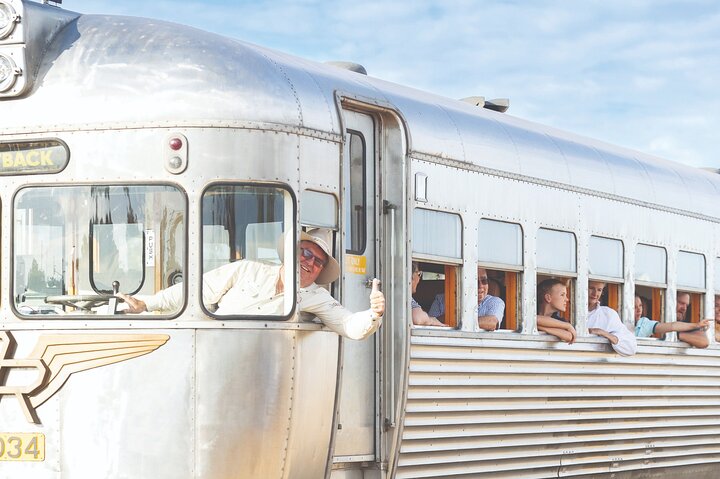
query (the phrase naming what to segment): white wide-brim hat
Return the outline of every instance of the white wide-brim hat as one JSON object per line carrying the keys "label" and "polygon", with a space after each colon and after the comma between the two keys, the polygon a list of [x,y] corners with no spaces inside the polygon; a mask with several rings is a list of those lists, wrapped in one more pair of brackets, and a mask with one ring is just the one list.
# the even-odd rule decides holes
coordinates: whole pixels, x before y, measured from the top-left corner
{"label": "white wide-brim hat", "polygon": [[339,278],[340,274],[340,267],[338,262],[332,255],[328,244],[321,238],[312,235],[301,230],[300,235],[300,241],[309,241],[315,243],[327,256],[328,261],[314,282],[320,284],[328,284],[333,282]]}

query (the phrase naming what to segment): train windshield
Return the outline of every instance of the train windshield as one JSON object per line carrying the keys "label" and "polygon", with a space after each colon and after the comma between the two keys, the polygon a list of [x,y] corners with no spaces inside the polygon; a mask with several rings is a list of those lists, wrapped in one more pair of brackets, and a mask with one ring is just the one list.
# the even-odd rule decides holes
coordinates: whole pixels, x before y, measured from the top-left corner
{"label": "train windshield", "polygon": [[114,314],[105,309],[115,290],[130,294],[151,295],[182,280],[186,245],[186,203],[184,195],[175,187],[154,185],[144,186],[101,185],[94,186],[28,187],[19,192],[14,201],[14,253],[14,270],[13,287],[15,306],[21,314]]}

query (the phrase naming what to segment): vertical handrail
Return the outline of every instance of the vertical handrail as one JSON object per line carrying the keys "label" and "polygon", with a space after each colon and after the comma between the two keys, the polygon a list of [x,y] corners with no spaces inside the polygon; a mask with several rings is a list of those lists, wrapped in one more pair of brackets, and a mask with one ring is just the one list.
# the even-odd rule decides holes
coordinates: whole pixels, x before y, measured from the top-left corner
{"label": "vertical handrail", "polygon": [[[390,305],[390,312],[389,319],[391,320],[387,335],[389,342],[389,358],[388,362],[389,368],[389,389],[389,400],[390,408],[388,416],[388,427],[395,427],[396,417],[395,402],[396,398],[395,389],[395,370],[394,366],[395,362],[395,350],[393,328],[396,318],[395,312],[396,308],[395,302],[391,296]],[[390,271],[389,278],[395,278],[395,263],[393,258],[396,245],[395,242],[395,213],[396,207],[385,201],[384,210],[389,213],[390,219],[389,248],[390,256]]]}

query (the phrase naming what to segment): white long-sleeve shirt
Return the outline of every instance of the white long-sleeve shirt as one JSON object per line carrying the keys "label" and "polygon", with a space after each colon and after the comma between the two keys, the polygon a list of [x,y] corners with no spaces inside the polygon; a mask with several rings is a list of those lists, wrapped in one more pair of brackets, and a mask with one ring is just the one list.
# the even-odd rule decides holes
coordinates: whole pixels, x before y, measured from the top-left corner
{"label": "white long-sleeve shirt", "polygon": [[[276,292],[280,271],[280,265],[247,260],[240,260],[209,271],[203,275],[203,302],[209,310],[217,304],[216,315],[284,315],[284,292]],[[330,329],[343,336],[353,339],[363,339],[374,333],[382,323],[382,317],[375,317],[370,309],[356,313],[349,311],[333,298],[327,290],[313,283],[308,287],[299,289],[297,301],[301,319],[308,320],[315,316]],[[150,296],[139,296],[145,303],[148,311],[158,311],[166,313],[177,311],[183,304],[183,286],[178,284]]]}
{"label": "white long-sleeve shirt", "polygon": [[610,344],[616,352],[625,356],[630,356],[635,354],[637,350],[637,343],[634,335],[622,322],[616,311],[606,306],[602,306],[598,305],[596,308],[588,313],[587,324],[588,329],[593,328],[598,328],[612,334],[618,338],[618,344]]}

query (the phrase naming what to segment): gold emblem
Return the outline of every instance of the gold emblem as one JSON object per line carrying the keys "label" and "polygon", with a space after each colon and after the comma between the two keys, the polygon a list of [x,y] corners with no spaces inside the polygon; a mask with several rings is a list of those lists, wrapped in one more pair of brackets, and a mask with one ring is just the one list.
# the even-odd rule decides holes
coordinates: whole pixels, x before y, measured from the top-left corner
{"label": "gold emblem", "polygon": [[[40,424],[35,409],[55,394],[73,373],[117,363],[153,352],[168,341],[169,336],[164,334],[53,334],[41,336],[31,354],[26,359],[12,359],[8,357],[13,355],[16,343],[10,332],[0,330],[0,401],[4,395],[15,396],[29,422]],[[3,385],[9,371],[14,368],[30,370],[34,370],[38,373],[29,384],[18,386]]]}

